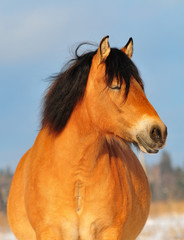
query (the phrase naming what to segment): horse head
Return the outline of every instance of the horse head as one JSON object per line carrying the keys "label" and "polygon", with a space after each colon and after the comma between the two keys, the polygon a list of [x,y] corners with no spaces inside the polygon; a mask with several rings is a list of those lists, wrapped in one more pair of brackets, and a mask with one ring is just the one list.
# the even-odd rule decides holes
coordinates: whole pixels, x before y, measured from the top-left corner
{"label": "horse head", "polygon": [[109,134],[128,142],[136,144],[143,152],[150,153],[156,153],[160,149],[164,147],[167,134],[167,129],[155,110],[146,97],[143,84],[138,71],[131,59],[133,51],[133,41],[131,37],[127,44],[121,49],[110,48],[108,37],[103,38],[96,53],[93,58],[86,88],[85,100],[87,105],[88,113],[93,125],[97,129],[103,134]]}

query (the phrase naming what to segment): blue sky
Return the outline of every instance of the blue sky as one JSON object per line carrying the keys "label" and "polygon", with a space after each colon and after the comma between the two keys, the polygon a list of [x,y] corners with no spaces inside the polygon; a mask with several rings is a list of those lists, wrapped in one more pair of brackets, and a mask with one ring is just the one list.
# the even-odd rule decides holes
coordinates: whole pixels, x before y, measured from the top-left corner
{"label": "blue sky", "polygon": [[[72,57],[72,52],[79,42],[88,41],[99,43],[102,37],[109,34],[111,46],[121,48],[132,36],[134,40],[134,51],[133,60],[136,64],[144,81],[147,96],[150,101],[168,127],[168,138],[166,149],[171,155],[174,165],[184,166],[184,149],[183,145],[184,127],[184,42],[184,2],[180,0],[133,0],[129,1],[119,0],[110,1],[106,0],[82,1],[67,0],[63,1],[34,1],[0,1],[0,117],[0,169],[9,166],[14,169],[23,153],[31,147],[34,142],[40,126],[40,116],[41,102],[48,85],[48,77],[60,71],[64,63]],[[160,157],[160,153],[154,156],[145,155],[146,161],[153,164],[157,162]]]}

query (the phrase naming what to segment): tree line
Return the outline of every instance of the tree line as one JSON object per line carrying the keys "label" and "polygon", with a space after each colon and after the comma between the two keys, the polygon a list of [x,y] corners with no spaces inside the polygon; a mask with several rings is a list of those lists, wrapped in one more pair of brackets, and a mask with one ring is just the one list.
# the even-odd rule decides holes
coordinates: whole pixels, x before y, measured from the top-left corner
{"label": "tree line", "polygon": [[183,168],[178,166],[174,167],[172,164],[172,160],[170,155],[167,151],[163,151],[159,163],[156,165],[151,166],[147,168],[147,173],[149,181],[152,194],[152,201],[168,201],[166,200],[175,201],[183,201],[184,199],[184,165]]}
{"label": "tree line", "polygon": [[2,170],[0,170],[0,212],[6,212],[6,208],[8,196],[11,183],[13,175],[13,174],[8,166],[6,169]]}

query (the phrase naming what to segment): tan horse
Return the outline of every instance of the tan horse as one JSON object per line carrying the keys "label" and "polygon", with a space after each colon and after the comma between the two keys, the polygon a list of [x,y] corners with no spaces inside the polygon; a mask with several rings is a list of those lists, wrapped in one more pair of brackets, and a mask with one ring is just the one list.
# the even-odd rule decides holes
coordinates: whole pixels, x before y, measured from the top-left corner
{"label": "tan horse", "polygon": [[137,69],[131,59],[133,48],[133,42],[131,38],[121,50],[110,48],[107,35],[101,42],[97,51],[88,52],[80,56],[76,54],[76,58],[65,71],[61,72],[55,79],[46,96],[43,114],[42,127],[33,146],[22,158],[16,170],[11,187],[8,203],[8,215],[11,228],[18,240],[121,240],[131,240],[136,238],[144,226],[149,212],[150,202],[150,190],[147,178],[139,161],[131,149],[130,142],[138,145],[143,152],[155,153],[165,145],[167,131],[165,126],[154,109],[145,96],[142,82]]}

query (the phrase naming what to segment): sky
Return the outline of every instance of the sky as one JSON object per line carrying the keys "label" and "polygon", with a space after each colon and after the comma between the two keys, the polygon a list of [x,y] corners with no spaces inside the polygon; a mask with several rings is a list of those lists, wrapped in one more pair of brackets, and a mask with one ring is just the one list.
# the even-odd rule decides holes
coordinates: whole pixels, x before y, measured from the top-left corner
{"label": "sky", "polygon": [[[0,0],[0,168],[9,167],[14,170],[20,158],[33,144],[40,128],[42,99],[49,85],[49,77],[59,72],[64,64],[72,58],[72,54],[79,43],[86,41],[94,42],[98,44],[104,36],[109,35],[109,40],[111,47],[122,48],[131,36],[134,41],[134,54],[132,59],[138,68],[145,85],[146,95],[168,128],[168,137],[165,149],[171,156],[174,166],[184,166],[184,93],[184,0],[116,0],[112,1],[106,0],[95,0],[91,1],[81,0],[77,1],[71,0],[35,1],[22,1],[18,0],[14,1]],[[145,155],[146,163],[151,164],[157,163],[163,151],[156,155]]]}

